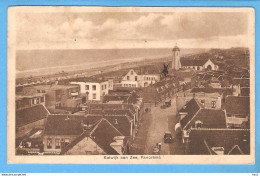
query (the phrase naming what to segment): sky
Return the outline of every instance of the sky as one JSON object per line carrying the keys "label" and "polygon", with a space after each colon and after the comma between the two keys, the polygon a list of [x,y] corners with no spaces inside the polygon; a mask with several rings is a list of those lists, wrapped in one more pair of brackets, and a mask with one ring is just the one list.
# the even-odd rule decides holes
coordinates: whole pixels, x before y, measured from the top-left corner
{"label": "sky", "polygon": [[37,13],[31,12],[25,12],[17,13],[16,20],[16,38],[17,48],[22,50],[35,49],[89,49],[134,48],[170,48],[176,45],[183,48],[219,48],[242,47],[248,47],[249,29],[249,14],[245,12],[183,12],[174,10],[170,12],[78,12],[42,12]]}

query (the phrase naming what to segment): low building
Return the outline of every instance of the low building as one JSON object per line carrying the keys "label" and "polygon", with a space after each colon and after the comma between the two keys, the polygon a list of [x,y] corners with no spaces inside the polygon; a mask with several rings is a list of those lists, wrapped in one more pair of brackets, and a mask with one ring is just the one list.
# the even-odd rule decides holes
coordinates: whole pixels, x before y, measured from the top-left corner
{"label": "low building", "polygon": [[85,131],[84,133],[77,138],[75,140],[62,150],[61,155],[118,155],[127,154],[127,149],[125,143],[125,137],[107,120],[103,118],[102,118],[92,130]]}
{"label": "low building", "polygon": [[84,130],[82,122],[83,121],[85,117],[84,116],[68,115],[62,115],[58,114],[60,115],[48,115],[43,136],[43,141],[44,145],[43,150],[45,154],[60,154],[61,150],[63,149],[78,137],[84,132]]}
{"label": "low building", "polygon": [[236,127],[249,128],[250,112],[250,97],[242,96],[228,96],[226,99],[225,107],[225,111],[227,123],[228,127]]}
{"label": "low building", "polygon": [[100,78],[101,79],[95,78],[75,78],[77,79],[70,80],[70,84],[80,85],[80,93],[86,96],[86,100],[89,101],[103,101],[103,97],[108,94],[109,90],[113,90],[113,80],[107,80]]}
{"label": "low building", "polygon": [[15,118],[16,132],[16,138],[20,138],[24,136],[32,130],[32,129],[37,128],[44,128],[46,122],[46,118],[49,113],[45,106],[40,104],[35,106],[20,110],[18,110],[17,109]]}
{"label": "low building", "polygon": [[186,69],[191,69],[200,71],[203,70],[218,70],[219,68],[220,67],[216,64],[210,59],[204,60],[206,59],[201,60],[203,59],[181,59],[181,68]]}
{"label": "low building", "polygon": [[249,155],[250,153],[250,130],[248,129],[213,129],[199,128],[195,128],[190,130],[188,142],[186,144],[186,154],[193,155]]}

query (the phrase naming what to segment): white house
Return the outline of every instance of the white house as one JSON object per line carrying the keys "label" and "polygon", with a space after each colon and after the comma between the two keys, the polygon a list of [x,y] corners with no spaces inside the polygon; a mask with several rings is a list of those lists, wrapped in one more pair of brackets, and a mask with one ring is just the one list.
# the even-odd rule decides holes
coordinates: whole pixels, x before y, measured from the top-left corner
{"label": "white house", "polygon": [[181,59],[181,68],[187,69],[202,70],[218,70],[219,68],[219,66],[214,63],[211,59],[206,60],[196,59]]}
{"label": "white house", "polygon": [[108,94],[109,90],[113,90],[113,81],[112,79],[108,80],[101,79],[87,78],[77,78],[70,82],[70,84],[75,84],[80,85],[80,90],[81,94],[86,94],[86,95],[87,100],[100,101],[101,101],[103,97],[107,94]]}
{"label": "white house", "polygon": [[158,74],[138,74],[135,70],[131,69],[123,78],[121,82],[123,88],[124,87],[146,87],[159,81],[160,81],[160,75]]}

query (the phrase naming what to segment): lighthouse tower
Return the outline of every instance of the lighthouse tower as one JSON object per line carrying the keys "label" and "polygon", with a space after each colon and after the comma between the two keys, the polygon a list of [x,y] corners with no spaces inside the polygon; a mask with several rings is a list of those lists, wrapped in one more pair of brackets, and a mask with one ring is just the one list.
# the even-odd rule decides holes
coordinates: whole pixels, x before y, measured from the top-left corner
{"label": "lighthouse tower", "polygon": [[173,52],[172,61],[172,69],[175,70],[179,70],[181,68],[180,55],[180,51],[179,47],[175,46],[172,51]]}

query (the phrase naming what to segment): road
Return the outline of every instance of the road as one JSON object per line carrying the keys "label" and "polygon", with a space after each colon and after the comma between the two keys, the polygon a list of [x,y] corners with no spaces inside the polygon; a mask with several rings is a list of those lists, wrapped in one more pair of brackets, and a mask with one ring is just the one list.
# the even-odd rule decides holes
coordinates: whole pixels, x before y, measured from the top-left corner
{"label": "road", "polygon": [[[184,148],[182,143],[180,139],[176,138],[175,132],[174,129],[176,123],[178,123],[178,119],[176,117],[176,97],[174,97],[170,100],[172,100],[172,106],[165,109],[161,109],[160,107],[162,103],[157,106],[152,106],[151,111],[151,112],[146,113],[145,112],[143,117],[135,140],[132,146],[131,154],[142,155],[151,155],[153,154],[152,150],[155,145],[160,142],[162,143],[162,147],[160,153],[160,155],[171,155],[184,154]],[[169,144],[164,143],[163,139],[165,130],[166,131],[171,131],[173,136],[175,139],[173,143]]]}

